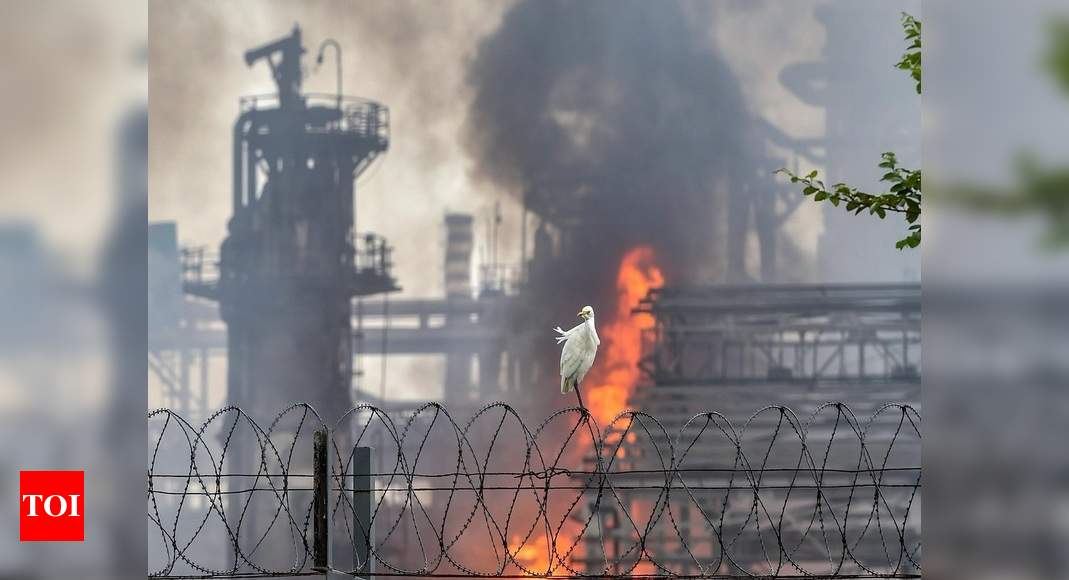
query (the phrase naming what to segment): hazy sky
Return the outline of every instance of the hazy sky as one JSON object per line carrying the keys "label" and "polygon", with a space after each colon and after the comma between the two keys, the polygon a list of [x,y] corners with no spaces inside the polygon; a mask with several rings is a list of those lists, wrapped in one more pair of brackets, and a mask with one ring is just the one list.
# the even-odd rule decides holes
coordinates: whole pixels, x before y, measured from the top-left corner
{"label": "hazy sky", "polygon": [[95,254],[115,211],[114,177],[117,124],[132,105],[145,101],[145,77],[143,53],[146,6],[130,1],[119,6],[107,0],[88,0],[77,2],[19,0],[4,3],[0,27],[0,50],[7,57],[0,71],[0,180],[0,222],[17,221],[32,223],[40,236],[65,258],[67,266],[85,274],[93,269]]}

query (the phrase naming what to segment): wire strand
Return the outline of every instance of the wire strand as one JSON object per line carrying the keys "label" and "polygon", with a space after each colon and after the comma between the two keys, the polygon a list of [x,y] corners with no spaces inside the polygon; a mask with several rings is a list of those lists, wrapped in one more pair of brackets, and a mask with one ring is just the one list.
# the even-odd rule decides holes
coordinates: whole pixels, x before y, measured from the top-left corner
{"label": "wire strand", "polygon": [[[337,554],[366,554],[374,576],[465,578],[752,578],[918,578],[921,571],[920,502],[920,414],[909,405],[885,405],[863,420],[840,402],[821,405],[804,419],[782,405],[765,407],[737,426],[718,413],[700,413],[670,429],[650,414],[629,411],[600,426],[583,406],[563,409],[531,427],[508,404],[491,402],[460,423],[440,404],[429,403],[404,413],[362,404],[328,425],[309,404],[292,404],[263,425],[236,406],[221,409],[196,426],[168,409],[149,412],[150,458],[147,477],[153,579],[261,578],[322,574],[313,568],[311,434],[329,429],[329,525]],[[372,469],[354,467],[355,448],[373,447]],[[360,501],[369,501],[370,519],[361,520]],[[356,482],[356,472],[372,481],[371,487]],[[224,547],[226,565],[219,563],[218,546]]]}

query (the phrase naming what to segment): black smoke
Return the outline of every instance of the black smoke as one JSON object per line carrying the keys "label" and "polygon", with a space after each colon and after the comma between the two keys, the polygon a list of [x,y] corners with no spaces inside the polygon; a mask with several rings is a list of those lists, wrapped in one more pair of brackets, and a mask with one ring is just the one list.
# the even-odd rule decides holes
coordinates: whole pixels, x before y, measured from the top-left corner
{"label": "black smoke", "polygon": [[[728,225],[740,204],[731,201],[733,187],[756,166],[750,158],[749,115],[738,83],[714,46],[712,12],[704,4],[683,2],[534,0],[518,2],[505,16],[501,26],[483,41],[470,65],[468,79],[474,93],[467,119],[467,144],[478,176],[515,195],[544,196],[554,210],[541,213],[564,232],[552,279],[543,281],[543,293],[553,291],[565,304],[589,299],[591,289],[608,298],[621,255],[638,244],[652,245],[671,282],[708,282],[723,277],[727,264]],[[737,220],[747,221],[747,214],[738,211]]]}

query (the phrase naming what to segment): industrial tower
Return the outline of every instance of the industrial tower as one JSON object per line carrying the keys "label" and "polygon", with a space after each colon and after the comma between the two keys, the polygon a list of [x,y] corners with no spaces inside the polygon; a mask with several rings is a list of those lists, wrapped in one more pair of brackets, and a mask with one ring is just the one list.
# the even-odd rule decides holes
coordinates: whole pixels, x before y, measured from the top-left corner
{"label": "industrial tower", "polygon": [[228,402],[259,416],[270,416],[297,400],[309,402],[328,420],[351,407],[352,357],[351,301],[355,297],[399,290],[390,272],[390,251],[382,237],[354,234],[354,181],[388,146],[388,110],[380,104],[340,94],[340,52],[338,48],[339,92],[335,95],[303,94],[301,88],[302,33],[296,25],[290,35],[244,53],[247,66],[266,60],[278,89],[277,94],[241,98],[239,115],[233,130],[233,213],[216,262],[201,254],[187,255],[185,289],[189,293],[218,301],[228,332]]}

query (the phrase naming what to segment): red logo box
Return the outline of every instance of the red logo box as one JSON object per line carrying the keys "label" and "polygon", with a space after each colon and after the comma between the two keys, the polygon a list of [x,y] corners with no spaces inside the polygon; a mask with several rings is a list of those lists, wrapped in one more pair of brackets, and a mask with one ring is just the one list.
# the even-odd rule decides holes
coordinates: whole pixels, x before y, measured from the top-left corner
{"label": "red logo box", "polygon": [[20,541],[84,541],[84,471],[20,471]]}

